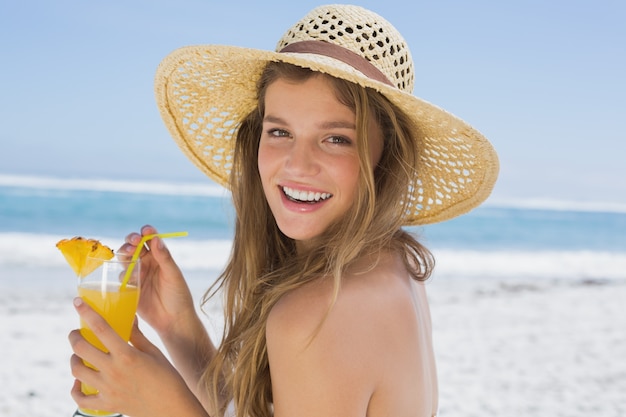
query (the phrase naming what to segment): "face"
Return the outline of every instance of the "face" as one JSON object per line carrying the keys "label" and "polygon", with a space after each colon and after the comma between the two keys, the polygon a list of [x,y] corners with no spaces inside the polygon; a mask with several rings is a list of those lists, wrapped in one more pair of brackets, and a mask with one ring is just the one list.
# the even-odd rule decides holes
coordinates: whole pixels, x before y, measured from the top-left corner
{"label": "face", "polygon": [[[356,195],[359,172],[358,138],[356,134],[355,115],[352,109],[339,102],[329,80],[322,76],[313,76],[303,82],[291,82],[280,78],[267,87],[265,99],[265,111],[258,155],[258,167],[265,195],[280,230],[287,236],[305,245],[308,240],[320,235],[329,225],[348,210]],[[370,124],[370,156],[374,167],[382,154],[382,136],[379,128],[373,120]]]}

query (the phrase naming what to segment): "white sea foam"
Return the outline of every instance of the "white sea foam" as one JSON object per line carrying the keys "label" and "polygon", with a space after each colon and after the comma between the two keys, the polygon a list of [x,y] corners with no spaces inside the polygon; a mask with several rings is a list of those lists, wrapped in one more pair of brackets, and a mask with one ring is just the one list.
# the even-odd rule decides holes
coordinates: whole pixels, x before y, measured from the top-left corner
{"label": "white sea foam", "polygon": [[[434,251],[436,262],[435,279],[490,280],[506,281],[519,279],[530,280],[626,280],[626,252],[586,251],[540,251],[490,250],[480,251],[443,249]],[[3,266],[15,268],[26,266],[32,268],[66,267],[65,261],[55,245],[62,236],[19,233],[0,233],[0,271]],[[230,254],[231,244],[230,240],[196,240],[186,238],[168,240],[167,244],[182,269],[191,271],[222,270]],[[114,249],[123,242],[109,237],[93,236]]]}
{"label": "white sea foam", "polygon": [[626,280],[626,252],[616,252],[581,250],[564,251],[552,250],[537,251],[495,250],[486,251],[464,250],[446,250],[434,250],[436,261],[436,276],[443,278],[448,278],[500,280],[504,281],[522,279],[530,282],[546,280],[592,280]]}
{"label": "white sea foam", "polygon": [[59,178],[38,176],[0,175],[0,186],[9,187],[16,187],[52,190],[83,190],[145,194],[202,196],[219,197],[226,196],[227,192],[224,188],[217,185],[159,181],[136,181],[101,179]]}
{"label": "white sea foam", "polygon": [[[67,267],[65,260],[55,245],[61,239],[68,236],[46,235],[22,233],[0,233],[0,270],[5,266],[11,268],[25,267],[32,268],[48,268]],[[230,252],[230,241],[212,240],[196,240],[185,238],[167,240],[167,246],[173,254],[181,268],[192,270],[219,270],[223,268]],[[104,236],[90,236],[113,248],[117,248],[124,242],[120,240]]]}

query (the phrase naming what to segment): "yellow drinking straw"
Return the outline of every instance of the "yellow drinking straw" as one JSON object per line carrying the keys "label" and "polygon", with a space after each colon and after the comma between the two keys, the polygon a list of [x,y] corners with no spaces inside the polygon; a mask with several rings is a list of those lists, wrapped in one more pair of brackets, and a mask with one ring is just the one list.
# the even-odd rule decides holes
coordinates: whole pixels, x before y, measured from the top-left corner
{"label": "yellow drinking straw", "polygon": [[180,237],[187,236],[189,232],[183,231],[179,232],[161,233],[154,234],[144,235],[141,239],[135,250],[132,257],[128,268],[123,279],[120,290],[123,290],[127,284],[132,272],[134,268],[135,262],[138,258],[145,243],[155,237],[164,238]]}

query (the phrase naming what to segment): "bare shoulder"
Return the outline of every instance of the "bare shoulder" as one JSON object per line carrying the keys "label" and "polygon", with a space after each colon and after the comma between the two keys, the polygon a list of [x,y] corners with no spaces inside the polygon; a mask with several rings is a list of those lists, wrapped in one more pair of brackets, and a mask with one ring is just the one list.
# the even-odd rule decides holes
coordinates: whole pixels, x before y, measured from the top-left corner
{"label": "bare shoulder", "polygon": [[[268,336],[280,336],[286,333],[292,339],[301,338],[300,342],[310,341],[310,336],[319,330],[321,338],[326,333],[336,331],[346,334],[368,336],[381,336],[381,332],[394,332],[394,326],[400,326],[395,330],[405,333],[405,325],[414,323],[419,304],[427,302],[418,295],[421,290],[415,286],[422,286],[412,280],[403,264],[397,257],[387,255],[382,257],[374,267],[356,267],[342,278],[342,283],[337,298],[333,304],[333,284],[331,280],[319,280],[306,285],[284,296],[273,309],[268,320]],[[367,350],[373,350],[371,344]]]}
{"label": "bare shoulder", "polygon": [[387,402],[398,401],[381,397],[381,393],[390,390],[390,381],[415,385],[409,370],[422,368],[419,350],[430,351],[430,318],[422,286],[411,279],[401,260],[397,256],[384,255],[374,267],[355,268],[344,276],[336,301],[333,305],[333,284],[328,280],[321,280],[307,285],[292,292],[279,301],[270,314],[266,331],[268,351],[277,417],[292,413],[303,415],[302,405],[307,404],[319,415],[373,415],[370,408],[377,403],[389,411]]}

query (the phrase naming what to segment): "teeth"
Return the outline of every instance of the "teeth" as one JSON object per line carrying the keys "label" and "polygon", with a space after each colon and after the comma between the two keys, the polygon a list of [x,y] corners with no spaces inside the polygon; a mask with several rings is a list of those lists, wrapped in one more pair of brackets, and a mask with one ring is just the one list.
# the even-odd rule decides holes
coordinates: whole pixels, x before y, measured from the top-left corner
{"label": "teeth", "polygon": [[330,198],[332,195],[328,193],[324,193],[308,191],[301,191],[297,190],[287,187],[282,187],[283,191],[290,199],[299,201],[310,202],[318,202]]}

